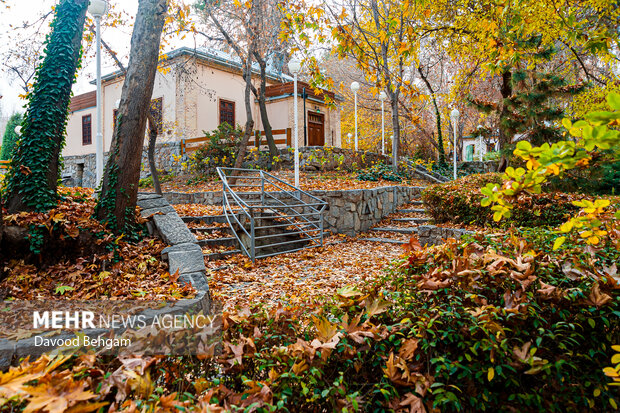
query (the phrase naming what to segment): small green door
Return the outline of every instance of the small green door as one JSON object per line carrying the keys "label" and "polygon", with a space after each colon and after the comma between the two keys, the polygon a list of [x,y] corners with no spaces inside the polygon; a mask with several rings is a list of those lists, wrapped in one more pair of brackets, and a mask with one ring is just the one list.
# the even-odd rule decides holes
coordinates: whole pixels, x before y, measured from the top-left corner
{"label": "small green door", "polygon": [[466,161],[469,162],[473,161],[474,149],[474,145],[471,145],[471,144],[466,147]]}

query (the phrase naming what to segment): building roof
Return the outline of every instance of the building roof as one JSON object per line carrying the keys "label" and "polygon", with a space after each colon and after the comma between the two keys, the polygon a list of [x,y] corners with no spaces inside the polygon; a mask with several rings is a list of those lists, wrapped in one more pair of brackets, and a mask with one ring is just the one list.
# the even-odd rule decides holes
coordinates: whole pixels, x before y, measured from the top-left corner
{"label": "building roof", "polygon": [[[196,48],[182,47],[165,54],[165,60],[172,60],[181,56],[186,56],[195,57],[201,60],[209,63],[227,67],[241,71],[242,69],[242,63],[238,57],[222,51],[209,48]],[[266,73],[267,77],[273,81],[282,82],[286,82],[294,80],[291,76],[282,73],[283,59],[272,58],[268,63]],[[102,81],[108,81],[125,75],[119,70],[102,76]],[[260,74],[260,67],[255,61],[252,66],[253,73]],[[95,79],[89,83],[95,84]]]}
{"label": "building roof", "polygon": [[72,97],[69,107],[69,111],[72,112],[96,106],[96,91],[91,91]]}
{"label": "building roof", "polygon": [[[292,96],[294,91],[294,85],[292,81],[275,85],[267,86],[265,90],[265,96],[268,98],[272,98]],[[315,93],[314,88],[307,83],[299,80],[298,85],[298,93],[301,97],[304,89],[308,98],[323,101],[325,100],[323,94]],[[325,91],[323,92],[333,100],[343,100],[341,97],[330,91]]]}

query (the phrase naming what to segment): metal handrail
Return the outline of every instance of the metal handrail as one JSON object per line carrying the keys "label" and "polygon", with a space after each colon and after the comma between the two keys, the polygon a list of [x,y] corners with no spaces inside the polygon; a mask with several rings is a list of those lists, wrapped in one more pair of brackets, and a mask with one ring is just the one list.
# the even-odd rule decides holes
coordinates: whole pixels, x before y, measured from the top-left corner
{"label": "metal handrail", "polygon": [[[262,170],[217,167],[217,171],[222,183],[222,195],[223,208],[226,219],[243,252],[253,260],[312,247],[323,246],[324,234],[323,213],[327,207],[327,202]],[[277,238],[284,236],[295,236],[294,239],[282,241]],[[234,188],[248,188],[250,191],[236,192]],[[265,187],[274,187],[277,191],[267,191]],[[269,251],[275,247],[279,247],[277,251]],[[264,220],[272,220],[267,225]],[[301,248],[300,243],[307,243]],[[276,241],[270,243],[269,239]]]}

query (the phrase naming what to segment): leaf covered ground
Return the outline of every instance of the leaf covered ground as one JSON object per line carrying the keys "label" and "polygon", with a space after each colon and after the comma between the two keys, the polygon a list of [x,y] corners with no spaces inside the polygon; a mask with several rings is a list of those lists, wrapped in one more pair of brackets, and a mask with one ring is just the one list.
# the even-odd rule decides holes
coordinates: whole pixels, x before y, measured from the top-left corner
{"label": "leaf covered ground", "polygon": [[64,188],[61,193],[62,198],[57,207],[46,213],[22,213],[3,216],[4,224],[24,233],[26,237],[18,247],[19,252],[9,253],[8,249],[0,253],[0,260],[2,279],[0,283],[0,294],[4,298],[33,300],[38,299],[174,299],[194,296],[193,287],[177,282],[177,276],[168,273],[168,264],[161,259],[161,252],[166,246],[160,239],[137,234],[135,241],[116,236],[100,223],[92,218],[95,204],[91,190],[82,189],[74,191]]}
{"label": "leaf covered ground", "polygon": [[[400,182],[394,182],[382,179],[375,181],[363,181],[357,179],[357,174],[344,172],[324,172],[320,173],[300,172],[300,186],[302,190],[333,190],[356,189],[370,189],[374,188],[398,185],[415,186],[426,186],[427,182],[421,180],[413,179]],[[219,178],[211,177],[198,177],[194,175],[183,175],[174,177],[171,181],[162,183],[162,192],[197,192],[218,191],[222,191],[222,185]],[[273,175],[282,180],[290,183],[294,182],[294,176],[292,172],[288,171],[281,171],[279,172],[272,172]],[[257,190],[247,187],[237,187],[237,191],[253,190]],[[275,191],[279,189],[273,187],[269,187],[265,190]],[[148,191],[152,191],[152,187],[145,187],[144,190]]]}

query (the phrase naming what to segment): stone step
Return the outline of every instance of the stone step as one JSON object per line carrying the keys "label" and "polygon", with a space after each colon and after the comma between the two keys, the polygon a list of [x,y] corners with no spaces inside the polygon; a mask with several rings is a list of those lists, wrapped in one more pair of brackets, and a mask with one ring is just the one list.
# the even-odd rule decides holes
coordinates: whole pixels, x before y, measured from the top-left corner
{"label": "stone step", "polygon": [[403,245],[407,243],[404,241],[397,240],[386,238],[362,238],[364,239],[359,239],[359,241],[376,242]]}
{"label": "stone step", "polygon": [[231,230],[229,226],[214,226],[212,227],[203,227],[191,228],[189,229],[193,232],[208,232],[219,231],[217,230],[224,232],[231,232]]}
{"label": "stone step", "polygon": [[227,223],[226,216],[224,215],[215,215],[211,216],[187,216],[181,217],[183,221],[187,223],[192,222],[203,222],[204,224],[221,223]]}
{"label": "stone step", "polygon": [[414,200],[416,201],[411,201],[410,204],[417,205],[423,205],[423,201],[421,200]]}
{"label": "stone step", "polygon": [[222,237],[224,238],[220,238],[206,239],[198,240],[198,243],[201,247],[206,246],[233,246],[237,245],[237,239],[234,237]]}
{"label": "stone step", "polygon": [[392,232],[406,234],[412,234],[417,232],[417,228],[405,228],[385,227],[374,227],[376,228],[371,228],[372,231],[385,232]]}
{"label": "stone step", "polygon": [[403,222],[422,223],[427,223],[431,221],[433,219],[431,218],[395,218],[391,220],[397,222]]}
{"label": "stone step", "polygon": [[208,259],[213,261],[218,260],[220,260],[232,255],[236,254],[241,253],[241,250],[237,249],[228,251],[204,254],[204,257]]}
{"label": "stone step", "polygon": [[424,209],[398,209],[397,212],[400,213],[426,213],[426,210]]}

